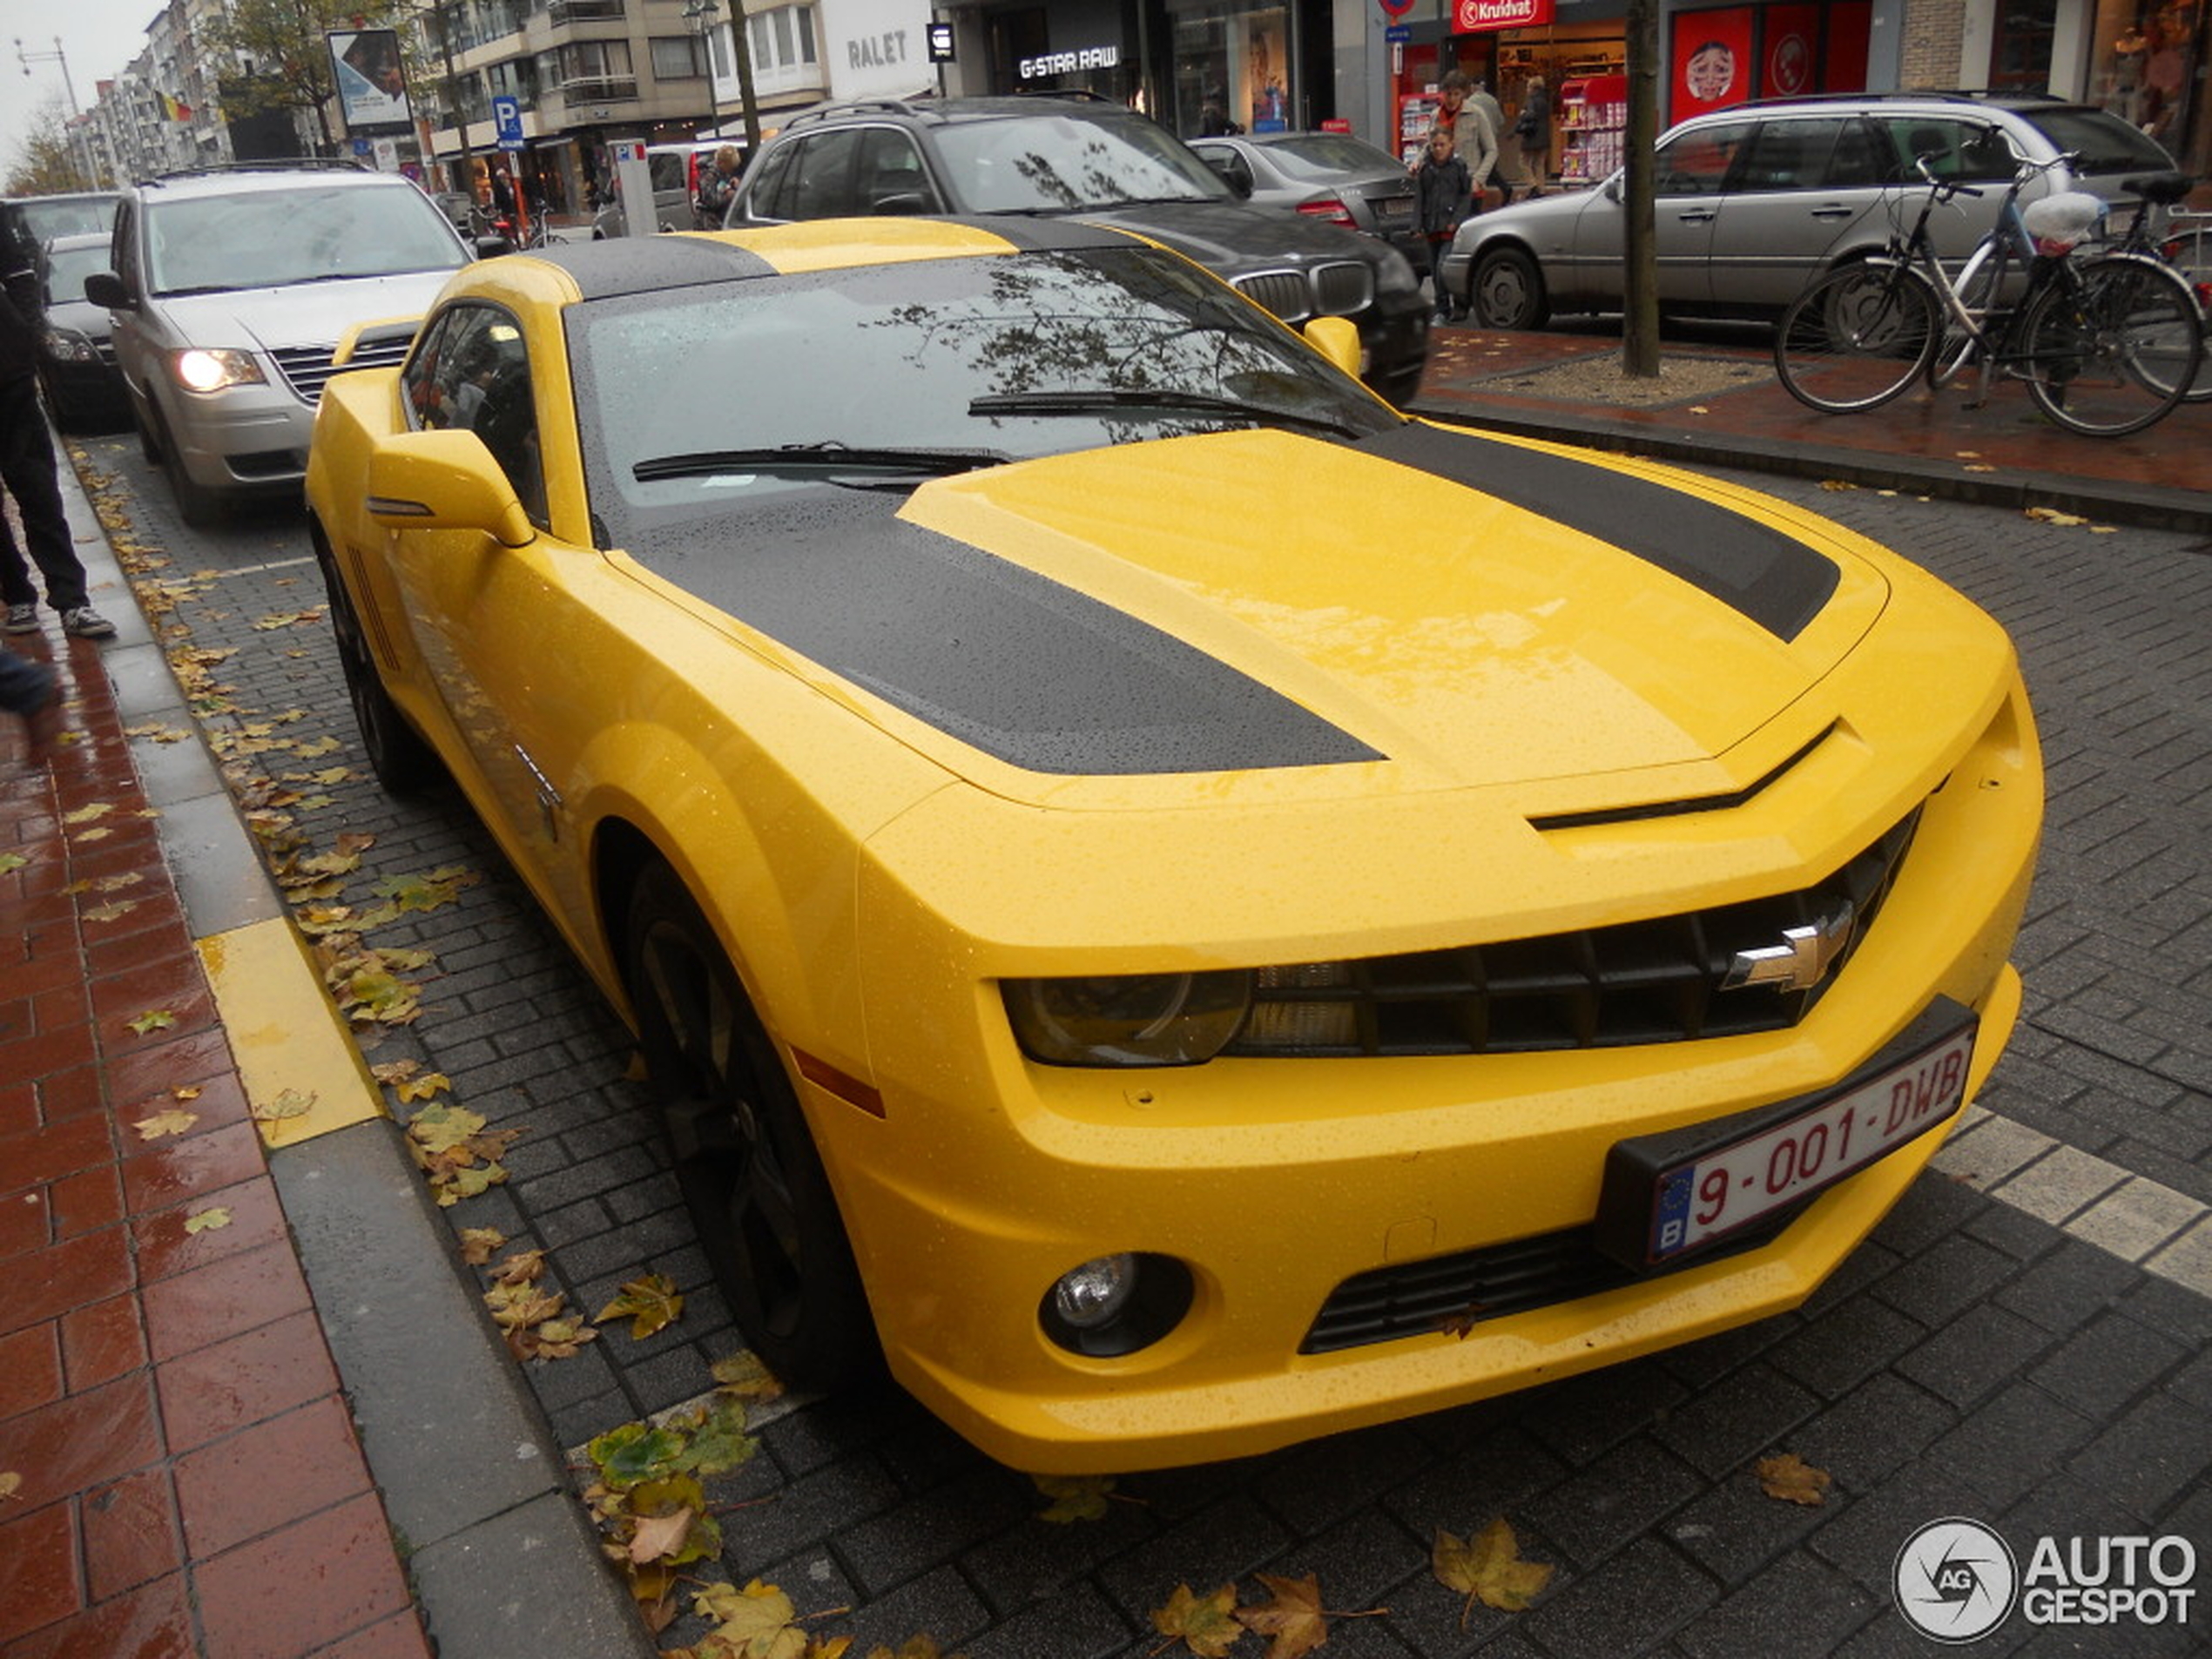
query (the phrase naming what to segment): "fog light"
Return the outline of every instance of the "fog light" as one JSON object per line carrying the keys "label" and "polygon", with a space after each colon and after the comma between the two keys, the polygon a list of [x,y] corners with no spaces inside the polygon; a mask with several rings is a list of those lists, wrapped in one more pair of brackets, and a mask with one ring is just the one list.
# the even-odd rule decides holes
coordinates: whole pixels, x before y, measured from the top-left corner
{"label": "fog light", "polygon": [[[1294,1050],[1352,1047],[1359,1037],[1354,1004],[1315,994],[1352,985],[1349,966],[1339,962],[1262,968],[1256,976],[1258,995],[1242,1041],[1251,1050]],[[1278,993],[1281,1000],[1268,1000],[1270,993]]]}
{"label": "fog light", "polygon": [[1195,1283],[1189,1267],[1175,1258],[1159,1254],[1122,1252],[1091,1259],[1063,1274],[1044,1294],[1038,1309],[1039,1324],[1054,1344],[1071,1352],[1096,1358],[1131,1354],[1159,1340],[1181,1324],[1194,1301]]}
{"label": "fog light", "polygon": [[1109,1323],[1123,1311],[1135,1288],[1137,1261],[1133,1254],[1124,1252],[1089,1261],[1062,1277],[1053,1288],[1054,1310],[1067,1325],[1077,1330],[1093,1330]]}

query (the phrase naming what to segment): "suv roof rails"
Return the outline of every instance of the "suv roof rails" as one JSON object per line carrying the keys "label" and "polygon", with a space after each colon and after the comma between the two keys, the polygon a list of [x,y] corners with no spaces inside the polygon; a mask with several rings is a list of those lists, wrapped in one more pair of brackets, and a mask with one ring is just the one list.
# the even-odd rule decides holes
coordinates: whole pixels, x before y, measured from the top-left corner
{"label": "suv roof rails", "polygon": [[290,158],[266,158],[241,161],[212,162],[163,172],[138,183],[158,183],[203,176],[260,172],[321,171],[366,172],[375,171],[360,160],[350,157],[297,157]]}
{"label": "suv roof rails", "polygon": [[873,98],[828,102],[802,110],[784,119],[781,129],[785,131],[832,118],[874,112],[920,117],[930,112],[926,106],[918,106],[914,101],[892,98]]}

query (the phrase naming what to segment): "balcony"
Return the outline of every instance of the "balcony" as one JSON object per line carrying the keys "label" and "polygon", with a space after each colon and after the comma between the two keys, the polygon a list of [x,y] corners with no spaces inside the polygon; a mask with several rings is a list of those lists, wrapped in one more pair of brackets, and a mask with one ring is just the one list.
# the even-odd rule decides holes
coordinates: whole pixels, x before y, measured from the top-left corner
{"label": "balcony", "polygon": [[570,105],[600,104],[634,100],[638,97],[638,81],[633,75],[589,77],[563,79],[553,89],[556,96]]}
{"label": "balcony", "polygon": [[584,23],[621,22],[626,14],[624,0],[551,0],[546,8],[549,22],[556,27]]}

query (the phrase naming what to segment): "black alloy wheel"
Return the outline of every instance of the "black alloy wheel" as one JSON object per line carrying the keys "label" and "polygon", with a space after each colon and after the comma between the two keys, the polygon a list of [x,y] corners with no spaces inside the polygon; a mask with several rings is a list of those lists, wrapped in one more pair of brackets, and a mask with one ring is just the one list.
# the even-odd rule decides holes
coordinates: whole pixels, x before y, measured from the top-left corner
{"label": "black alloy wheel", "polygon": [[628,912],[622,961],[651,1091],[666,1126],[678,1183],[736,1320],[760,1359],[788,1386],[815,1392],[853,1389],[880,1375],[880,1356],[865,1293],[824,1167],[780,1060],[711,928],[673,870],[654,863],[638,877]]}
{"label": "black alloy wheel", "polygon": [[393,702],[382,685],[362,627],[328,554],[319,545],[317,550],[327,590],[330,617],[346,688],[364,748],[380,785],[391,794],[418,794],[438,779],[442,768],[436,755]]}

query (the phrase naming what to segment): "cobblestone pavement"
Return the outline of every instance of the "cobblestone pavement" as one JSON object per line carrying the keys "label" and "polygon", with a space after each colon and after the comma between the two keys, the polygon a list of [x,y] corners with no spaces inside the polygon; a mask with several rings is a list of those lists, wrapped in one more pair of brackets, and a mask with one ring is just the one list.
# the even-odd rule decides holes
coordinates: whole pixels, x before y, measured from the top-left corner
{"label": "cobblestone pavement", "polygon": [[[976,1659],[1039,1659],[1151,1652],[1150,1612],[1177,1588],[1315,1572],[1330,1609],[1389,1611],[1332,1623],[1332,1656],[1930,1653],[1892,1608],[1892,1562],[1916,1527],[1955,1514],[1995,1523],[2023,1556],[2037,1536],[2182,1534],[2212,1554],[2212,543],[1767,477],[1757,487],[1808,502],[1916,557],[1993,610],[2019,640],[2041,720],[2052,791],[2043,867],[2020,947],[2027,1010],[1974,1127],[1800,1313],[1548,1388],[1249,1460],[1123,1480],[1103,1521],[1044,1525],[1032,1483],[982,1459],[906,1402],[798,1403],[761,1429],[761,1455],[721,1482],[728,1576],[776,1582],[860,1654],[925,1632]],[[450,788],[401,802],[376,789],[356,743],[300,516],[272,510],[205,537],[184,532],[128,440],[84,442],[93,483],[127,518],[120,533],[152,558],[192,647],[236,651],[210,671],[238,708],[209,722],[240,748],[236,767],[329,802],[288,809],[317,848],[346,832],[375,836],[345,895],[360,902],[374,880],[460,865],[483,877],[450,904],[378,931],[374,942],[435,951],[421,1019],[369,1048],[370,1062],[413,1057],[452,1079],[452,1099],[523,1135],[506,1157],[509,1182],[446,1213],[550,1251],[554,1278],[589,1313],[642,1271],[669,1274],[689,1298],[681,1321],[643,1343],[615,1326],[574,1358],[525,1368],[563,1446],[707,1391],[710,1365],[738,1347],[629,1069],[627,1038]],[[1501,1513],[1556,1576],[1528,1612],[1473,1615],[1428,1570],[1436,1530],[1468,1534]],[[2187,1626],[2038,1629],[2017,1615],[1975,1652],[2173,1654],[2212,1649],[2212,1609]],[[1750,1466],[1785,1450],[1833,1474],[1828,1503],[1803,1508],[1763,1496]],[[315,759],[290,745],[328,736],[337,750]],[[310,785],[304,774],[344,764],[343,779]]]}

